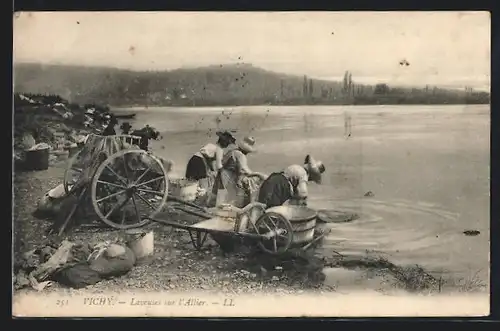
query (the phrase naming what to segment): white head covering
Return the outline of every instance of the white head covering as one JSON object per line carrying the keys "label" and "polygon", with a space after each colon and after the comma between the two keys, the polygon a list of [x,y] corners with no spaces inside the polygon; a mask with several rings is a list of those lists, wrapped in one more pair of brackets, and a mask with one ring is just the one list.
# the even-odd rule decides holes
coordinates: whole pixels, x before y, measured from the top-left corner
{"label": "white head covering", "polygon": [[240,149],[245,152],[250,153],[257,151],[255,146],[256,142],[255,138],[250,136],[246,136],[241,140],[239,140],[237,144]]}

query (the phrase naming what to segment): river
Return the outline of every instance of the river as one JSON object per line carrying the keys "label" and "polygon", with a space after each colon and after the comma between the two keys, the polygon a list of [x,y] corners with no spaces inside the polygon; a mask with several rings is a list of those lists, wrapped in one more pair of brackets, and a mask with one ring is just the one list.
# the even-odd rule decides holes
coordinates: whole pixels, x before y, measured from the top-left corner
{"label": "river", "polygon": [[[310,184],[310,207],[354,211],[360,215],[360,219],[349,223],[335,224],[322,249],[326,255],[332,250],[363,254],[368,250],[385,254],[391,261],[404,264],[419,264],[431,270],[467,276],[477,273],[485,282],[489,279],[489,214],[490,112],[489,105],[406,106],[300,106],[292,107],[262,106],[223,108],[138,108],[116,109],[117,112],[134,112],[138,115],[130,122],[137,129],[148,123],[161,131],[163,139],[152,143],[154,153],[175,161],[175,172],[182,176],[188,160],[203,144],[216,139],[214,133],[217,128],[238,130],[237,137],[249,134],[255,136],[259,151],[249,156],[249,166],[258,171],[269,173],[295,163],[300,164],[308,153],[324,162],[327,169],[321,186]],[[479,236],[464,236],[463,231],[468,229],[481,231]],[[350,138],[345,136],[345,121],[350,116]],[[373,192],[373,197],[363,197],[367,191]]]}

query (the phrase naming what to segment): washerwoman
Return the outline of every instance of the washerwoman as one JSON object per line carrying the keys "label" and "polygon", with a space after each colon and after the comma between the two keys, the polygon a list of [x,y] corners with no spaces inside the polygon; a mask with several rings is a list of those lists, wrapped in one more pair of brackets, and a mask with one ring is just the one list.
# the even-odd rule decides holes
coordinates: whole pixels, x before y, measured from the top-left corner
{"label": "washerwoman", "polygon": [[186,179],[199,182],[201,188],[208,190],[212,187],[216,175],[219,170],[222,169],[222,162],[224,151],[222,151],[236,141],[232,134],[227,131],[221,132],[220,131],[216,133],[219,138],[216,144],[210,143],[205,145],[196,153],[192,156],[188,162],[185,175]]}
{"label": "washerwoman", "polygon": [[219,190],[225,190],[226,194],[223,203],[227,203],[237,207],[241,208],[251,202],[252,196],[258,189],[259,179],[264,180],[267,176],[261,173],[252,171],[248,165],[247,155],[256,151],[256,142],[254,137],[248,136],[237,142],[237,145],[227,149],[222,160],[222,168],[218,174],[212,192],[216,197]]}
{"label": "washerwoman", "polygon": [[271,174],[261,185],[258,196],[258,202],[264,203],[268,208],[281,205],[288,201],[292,204],[303,205],[307,205],[308,189],[308,182],[314,182],[321,185],[322,175],[326,171],[324,164],[320,161],[315,160],[312,156],[307,155],[302,166],[297,164],[289,166],[281,172]]}

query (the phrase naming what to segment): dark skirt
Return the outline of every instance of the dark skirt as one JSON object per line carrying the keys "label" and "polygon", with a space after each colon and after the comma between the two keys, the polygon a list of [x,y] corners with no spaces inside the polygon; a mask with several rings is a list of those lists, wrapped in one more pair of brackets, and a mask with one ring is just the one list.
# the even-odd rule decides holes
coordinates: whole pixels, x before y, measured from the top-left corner
{"label": "dark skirt", "polygon": [[140,140],[139,145],[140,149],[145,150],[143,151],[148,151],[149,149],[149,139],[147,137],[143,136],[142,136]]}
{"label": "dark skirt", "polygon": [[281,173],[273,173],[263,182],[260,188],[258,196],[258,202],[265,204],[268,208],[281,205],[288,200],[292,198],[292,191],[290,183],[286,177]]}
{"label": "dark skirt", "polygon": [[203,158],[199,156],[195,155],[193,156],[192,156],[187,165],[185,177],[190,180],[199,180],[208,177],[207,168],[206,164]]}

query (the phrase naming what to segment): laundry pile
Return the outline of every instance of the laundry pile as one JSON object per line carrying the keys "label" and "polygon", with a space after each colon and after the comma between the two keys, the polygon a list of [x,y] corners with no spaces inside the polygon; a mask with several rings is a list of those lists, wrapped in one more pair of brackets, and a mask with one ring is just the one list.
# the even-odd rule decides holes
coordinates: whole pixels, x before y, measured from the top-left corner
{"label": "laundry pile", "polygon": [[50,151],[49,163],[54,164],[67,159],[77,147],[82,147],[89,133],[101,134],[112,116],[109,107],[90,104],[82,106],[72,103],[58,96],[45,95],[23,94],[15,93],[14,98],[14,157],[18,169],[24,168],[26,160],[26,152],[32,150],[33,146],[45,143]]}
{"label": "laundry pile", "polygon": [[101,242],[94,245],[87,243],[77,243],[66,240],[52,239],[27,252],[20,258],[15,261],[14,268],[15,275],[14,284],[15,289],[30,287],[40,291],[56,282],[64,286],[75,288],[83,288],[97,283],[105,279],[122,276],[130,271],[136,263],[136,257],[134,253],[127,245],[119,243]]}

